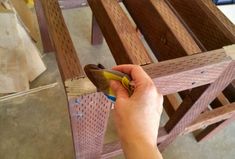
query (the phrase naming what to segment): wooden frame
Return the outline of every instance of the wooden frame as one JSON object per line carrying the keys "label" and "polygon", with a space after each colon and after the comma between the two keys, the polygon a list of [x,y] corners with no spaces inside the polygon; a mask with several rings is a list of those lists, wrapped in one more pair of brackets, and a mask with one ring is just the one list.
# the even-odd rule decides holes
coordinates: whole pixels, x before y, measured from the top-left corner
{"label": "wooden frame", "polygon": [[[116,0],[87,0],[100,27],[99,29],[94,18],[94,30],[98,29],[99,35],[98,42],[102,38],[100,30],[101,30],[108,44],[117,64],[130,63],[141,65],[153,80],[160,93],[166,95],[186,90],[190,90],[179,94],[184,97],[182,102],[178,108],[171,108],[170,118],[166,125],[159,130],[158,142],[160,150],[164,150],[177,136],[193,131],[206,125],[215,124],[227,118],[226,123],[235,117],[234,103],[223,106],[210,111],[204,112],[209,104],[235,79],[235,63],[233,59],[227,55],[226,51],[220,47],[210,51],[204,44],[196,33],[192,31],[174,6],[168,1],[163,1],[141,0],[137,2],[132,0],[123,0],[124,3],[142,33],[155,54],[163,62],[153,63],[134,27]],[[103,140],[111,107],[111,103],[100,93],[97,93],[95,88],[91,83],[84,75],[78,59],[68,31],[66,27],[61,13],[59,4],[57,0],[41,0],[42,7],[48,27],[48,31],[55,49],[57,60],[67,93],[75,150],[77,158],[109,158],[118,154],[122,153],[121,147],[119,141],[107,144],[103,146]],[[159,23],[165,26],[166,30],[160,30],[155,36],[151,35],[151,31],[155,30],[155,21],[149,21],[143,16],[138,16],[135,8],[143,8],[143,14],[152,15],[149,17],[158,17]],[[231,41],[233,37],[231,26],[225,21],[220,26],[227,28],[228,32],[220,32],[220,34],[225,34]],[[178,54],[170,54],[175,47],[181,50],[176,50]],[[219,17],[221,15],[217,12],[212,12],[215,17]],[[159,54],[159,47],[153,43],[155,42],[161,46]],[[69,2],[64,4],[73,4],[74,0]],[[81,4],[87,1],[76,1]],[[170,43],[169,48],[163,45]],[[204,7],[212,7],[206,3]],[[84,87],[85,81],[88,88]],[[162,38],[156,39],[156,35]],[[171,17],[167,20],[165,16]],[[178,26],[173,28],[173,24]],[[91,104],[95,102],[99,105]],[[167,51],[169,54],[163,54]]]}

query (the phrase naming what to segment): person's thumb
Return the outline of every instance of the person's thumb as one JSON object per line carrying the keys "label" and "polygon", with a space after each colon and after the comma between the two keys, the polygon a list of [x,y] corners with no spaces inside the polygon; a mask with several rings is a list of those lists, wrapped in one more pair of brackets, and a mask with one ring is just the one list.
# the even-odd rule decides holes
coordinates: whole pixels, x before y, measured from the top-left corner
{"label": "person's thumb", "polygon": [[113,90],[116,95],[117,99],[120,98],[128,98],[129,97],[128,92],[119,81],[112,80],[111,82],[110,80],[110,86],[112,90]]}

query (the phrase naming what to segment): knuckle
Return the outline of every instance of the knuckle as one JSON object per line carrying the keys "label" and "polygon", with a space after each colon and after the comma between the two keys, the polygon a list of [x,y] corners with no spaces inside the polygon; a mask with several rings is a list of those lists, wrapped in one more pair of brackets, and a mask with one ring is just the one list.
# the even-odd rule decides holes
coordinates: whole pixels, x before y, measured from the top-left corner
{"label": "knuckle", "polygon": [[142,67],[139,65],[134,65],[135,69],[142,70]]}

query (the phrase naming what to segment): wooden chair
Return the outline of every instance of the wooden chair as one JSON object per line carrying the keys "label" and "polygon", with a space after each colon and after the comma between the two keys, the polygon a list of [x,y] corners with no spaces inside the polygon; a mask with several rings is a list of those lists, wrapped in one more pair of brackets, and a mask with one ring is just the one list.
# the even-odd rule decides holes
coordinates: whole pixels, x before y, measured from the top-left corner
{"label": "wooden chair", "polygon": [[[103,145],[103,141],[111,106],[111,104],[102,93],[96,92],[96,90],[85,76],[81,67],[66,26],[61,13],[61,7],[65,8],[87,6],[88,2],[93,12],[93,25],[92,44],[98,44],[102,43],[102,35],[104,36],[117,64],[131,63],[141,65],[153,80],[160,93],[165,95],[164,107],[169,117],[165,126],[159,129],[159,136],[156,143],[162,152],[178,135],[182,135],[199,129],[206,128],[195,138],[199,141],[210,137],[223,127],[235,119],[235,102],[234,83],[235,75],[234,46],[227,46],[235,43],[235,27],[216,7],[210,0],[194,0],[190,1],[184,0],[161,0],[157,1],[153,0],[122,0],[125,6],[156,57],[161,62],[155,63],[151,59],[134,27],[125,13],[116,0],[74,0],[60,1],[60,6],[57,0],[35,0],[36,8],[45,51],[55,51],[57,60],[67,93],[68,101],[68,106],[70,114],[76,158],[110,158],[123,152],[119,141]],[[171,102],[174,96],[181,97],[182,101],[177,105]],[[84,88],[83,85],[90,86],[89,88]]]}

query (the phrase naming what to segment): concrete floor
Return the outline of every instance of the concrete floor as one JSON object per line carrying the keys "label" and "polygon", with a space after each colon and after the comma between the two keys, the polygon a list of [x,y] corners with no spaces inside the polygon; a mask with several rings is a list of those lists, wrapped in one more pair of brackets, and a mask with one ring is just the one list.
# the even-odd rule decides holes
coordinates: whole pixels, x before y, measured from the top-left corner
{"label": "concrete floor", "polygon": [[[58,82],[57,86],[43,91],[20,97],[6,101],[0,103],[0,159],[74,159],[74,153],[71,135],[69,119],[64,91],[55,61],[55,56],[51,53],[44,56],[43,59],[49,69],[44,74],[31,84],[32,88],[56,82]],[[165,159],[196,159],[200,158],[207,159],[235,159],[235,139],[234,135],[235,129],[235,123],[233,123],[209,141],[202,143],[196,143],[196,142],[191,134],[179,137],[167,149],[163,154]],[[94,47],[90,45],[91,11],[87,8],[64,11],[65,20],[68,26],[79,57],[83,66],[88,63],[101,63],[108,67],[115,65],[114,61],[106,44]],[[110,120],[105,140],[106,143],[112,141],[117,140],[117,135],[111,118]],[[124,158],[123,156],[119,156],[115,159],[120,159]]]}

